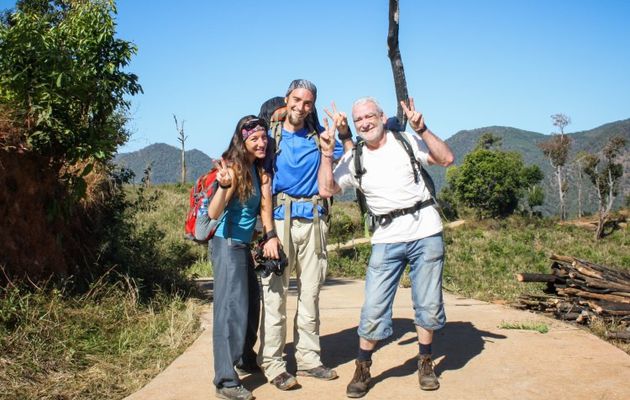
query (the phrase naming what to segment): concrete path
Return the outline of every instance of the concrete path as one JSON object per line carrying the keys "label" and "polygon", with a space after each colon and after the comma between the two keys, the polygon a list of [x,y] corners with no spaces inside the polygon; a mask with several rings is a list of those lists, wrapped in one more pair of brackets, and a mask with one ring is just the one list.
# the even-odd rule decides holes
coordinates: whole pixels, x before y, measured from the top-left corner
{"label": "concrete path", "polygon": [[[374,353],[372,370],[373,386],[366,399],[605,399],[630,399],[630,356],[581,329],[538,315],[502,306],[445,294],[448,324],[435,334],[434,351],[441,388],[433,392],[420,392],[417,379],[415,356],[418,350],[415,337],[410,293],[409,289],[399,289],[394,306],[394,335]],[[363,296],[363,281],[330,279],[321,291],[321,340],[324,364],[335,368],[340,376],[337,380],[324,382],[309,378],[298,378],[302,388],[283,393],[267,383],[262,374],[247,376],[242,382],[259,399],[345,399],[345,387],[352,377],[357,346],[356,328]],[[134,400],[214,399],[212,360],[212,311],[210,306],[203,319],[205,329],[199,338],[164,371],[140,391],[127,398]],[[533,321],[544,321],[551,329],[546,335],[531,331],[499,329],[501,322]],[[295,370],[291,340],[289,336],[287,350],[290,370]],[[289,301],[289,321],[291,325],[296,303],[295,291]]]}

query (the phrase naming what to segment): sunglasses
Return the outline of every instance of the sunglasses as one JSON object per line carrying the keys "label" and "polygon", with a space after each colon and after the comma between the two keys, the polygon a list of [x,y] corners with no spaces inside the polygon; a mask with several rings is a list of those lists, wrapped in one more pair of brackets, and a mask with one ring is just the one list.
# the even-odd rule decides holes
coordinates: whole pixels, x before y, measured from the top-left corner
{"label": "sunglasses", "polygon": [[266,130],[267,129],[267,125],[264,119],[258,118],[253,118],[246,122],[243,126],[243,130],[247,130],[248,131],[253,129],[257,126],[261,126],[262,127]]}

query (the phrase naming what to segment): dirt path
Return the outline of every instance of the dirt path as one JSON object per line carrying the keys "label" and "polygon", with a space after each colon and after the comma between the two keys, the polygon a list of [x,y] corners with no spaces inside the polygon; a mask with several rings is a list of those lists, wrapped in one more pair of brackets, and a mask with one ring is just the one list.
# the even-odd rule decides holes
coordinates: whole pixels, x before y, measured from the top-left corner
{"label": "dirt path", "polygon": [[[394,335],[374,354],[372,372],[374,385],[365,399],[573,399],[630,399],[630,356],[615,347],[576,327],[537,315],[503,306],[462,298],[449,294],[445,295],[448,324],[435,334],[434,351],[441,388],[434,392],[423,392],[419,390],[415,366],[417,347],[413,326],[413,314],[409,289],[399,289],[394,307]],[[322,314],[321,339],[324,364],[337,368],[340,378],[334,381],[323,382],[310,378],[300,378],[301,389],[282,393],[266,382],[262,374],[245,377],[243,383],[259,399],[345,399],[345,387],[353,375],[357,343],[356,328],[363,296],[363,281],[330,279],[323,288],[320,305]],[[213,399],[214,395],[212,361],[211,307],[204,316],[205,331],[179,358],[145,387],[127,398],[137,400]],[[522,322],[531,320],[542,321],[550,326],[549,334],[542,334],[532,331],[499,329],[501,322]],[[295,310],[295,292],[287,304],[291,316]],[[287,347],[288,359],[292,360],[292,347],[290,343]],[[295,370],[293,360],[288,367]]]}

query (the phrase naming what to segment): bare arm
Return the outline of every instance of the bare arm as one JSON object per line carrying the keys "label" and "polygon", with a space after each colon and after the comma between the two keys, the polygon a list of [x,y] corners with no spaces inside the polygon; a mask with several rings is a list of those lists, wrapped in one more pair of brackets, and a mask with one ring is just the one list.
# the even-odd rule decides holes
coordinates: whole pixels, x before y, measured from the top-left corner
{"label": "bare arm", "polygon": [[[331,104],[332,112],[327,109],[324,109],[325,113],[330,117],[334,125],[338,131],[338,136],[343,146],[344,153],[352,149],[354,145],[348,123],[346,113],[341,111],[337,111],[334,101]],[[334,136],[334,130],[333,132],[333,138]]]}
{"label": "bare arm", "polygon": [[234,178],[234,171],[229,167],[227,167],[224,161],[220,160],[217,164],[217,168],[218,170],[216,179],[217,179],[219,185],[208,207],[208,216],[212,219],[218,219],[235,191]]}
{"label": "bare arm", "polygon": [[409,98],[409,105],[408,107],[404,101],[401,101],[401,105],[409,121],[410,127],[420,136],[427,146],[429,150],[428,160],[429,164],[439,165],[446,167],[450,165],[454,162],[454,156],[449,146],[432,132],[427,127],[424,120],[424,116],[419,112],[415,110],[414,102],[413,98]]}
{"label": "bare arm", "polygon": [[328,121],[325,117],[324,123],[326,130],[320,135],[321,153],[321,160],[318,172],[318,185],[319,195],[324,198],[329,198],[341,191],[341,189],[334,180],[333,173],[333,154],[335,142],[334,140],[335,124],[333,123],[333,128],[329,130]]}
{"label": "bare arm", "polygon": [[424,132],[419,134],[419,135],[425,143],[430,151],[428,157],[428,163],[434,165],[439,165],[445,167],[452,165],[454,161],[454,156],[449,146],[432,132],[428,127]]}
{"label": "bare arm", "polygon": [[[272,185],[271,176],[266,172],[261,175],[261,201],[260,214],[264,232],[266,237],[275,235],[275,226],[273,216]],[[278,249],[280,245],[279,239],[276,237],[272,237],[266,241],[263,247],[263,253],[265,257],[270,257],[275,259],[279,258],[279,254]]]}

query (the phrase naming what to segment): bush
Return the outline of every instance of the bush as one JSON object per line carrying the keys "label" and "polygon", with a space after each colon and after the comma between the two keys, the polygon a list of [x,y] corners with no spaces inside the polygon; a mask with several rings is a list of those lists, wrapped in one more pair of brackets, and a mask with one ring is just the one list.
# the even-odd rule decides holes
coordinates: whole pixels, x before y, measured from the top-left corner
{"label": "bush", "polygon": [[457,167],[452,167],[447,170],[447,180],[458,206],[463,206],[473,209],[477,218],[503,218],[513,214],[517,207],[520,199],[524,197],[526,189],[534,185],[542,179],[542,174],[537,166],[525,167],[519,153],[478,148],[466,156],[461,166]]}
{"label": "bush", "polygon": [[361,215],[358,206],[355,202],[335,202],[331,208],[331,223],[329,228],[328,243],[343,243],[354,238],[363,237],[364,235]]}
{"label": "bush", "polygon": [[127,171],[120,171],[116,176],[107,201],[99,211],[98,220],[100,224],[95,231],[98,236],[99,249],[97,256],[98,261],[89,271],[89,275],[81,274],[84,283],[88,283],[111,270],[118,274],[109,275],[111,279],[117,279],[117,276],[124,276],[134,280],[138,286],[141,299],[147,299],[157,292],[176,293],[183,294],[188,293],[195,288],[186,273],[187,268],[199,257],[191,251],[191,247],[183,242],[181,234],[176,241],[167,241],[166,224],[147,218],[153,213],[162,213],[159,201],[163,192],[155,188],[147,189],[141,186],[135,190],[125,190],[125,184],[133,177]]}

